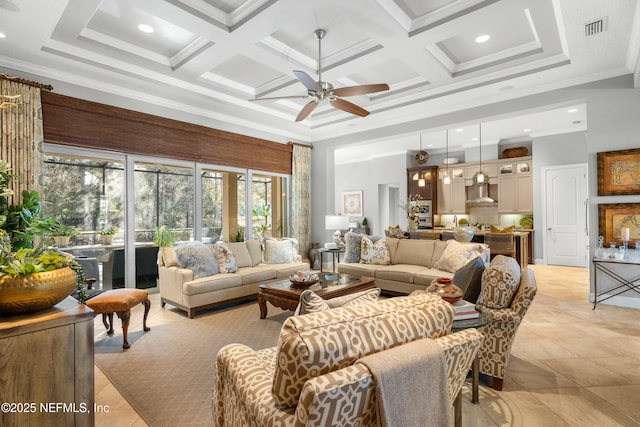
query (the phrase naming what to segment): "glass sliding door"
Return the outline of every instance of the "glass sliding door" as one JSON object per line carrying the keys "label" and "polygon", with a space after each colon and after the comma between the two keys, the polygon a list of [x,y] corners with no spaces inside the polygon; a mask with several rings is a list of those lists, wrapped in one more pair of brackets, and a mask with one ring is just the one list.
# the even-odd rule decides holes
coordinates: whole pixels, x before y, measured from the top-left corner
{"label": "glass sliding door", "polygon": [[201,173],[202,199],[202,231],[201,235],[204,242],[215,242],[219,240],[228,242],[233,241],[244,241],[246,237],[246,219],[245,210],[246,176],[243,172],[223,171],[203,168]]}
{"label": "glass sliding door", "polygon": [[136,161],[134,168],[134,192],[135,208],[134,221],[135,233],[134,237],[135,247],[136,287],[141,288],[156,287],[157,269],[156,261],[158,249],[154,244],[155,227],[165,226],[173,232],[176,242],[193,240],[194,226],[194,179],[193,168]]}
{"label": "glass sliding door", "polygon": [[288,231],[287,212],[288,208],[287,201],[287,181],[286,177],[274,175],[268,175],[260,173],[254,173],[252,176],[251,195],[252,205],[252,228],[254,238],[275,237],[283,237],[288,235]]}
{"label": "glass sliding door", "polygon": [[[125,200],[124,193],[124,163],[120,161],[78,156],[45,154],[42,167],[41,194],[44,213],[53,216],[58,224],[75,227],[77,232],[61,249],[72,253],[84,267],[87,277],[96,279],[95,288],[110,288],[114,249],[123,250]],[[56,245],[55,241],[51,240],[44,243]],[[113,234],[107,234],[107,230],[112,230]]]}

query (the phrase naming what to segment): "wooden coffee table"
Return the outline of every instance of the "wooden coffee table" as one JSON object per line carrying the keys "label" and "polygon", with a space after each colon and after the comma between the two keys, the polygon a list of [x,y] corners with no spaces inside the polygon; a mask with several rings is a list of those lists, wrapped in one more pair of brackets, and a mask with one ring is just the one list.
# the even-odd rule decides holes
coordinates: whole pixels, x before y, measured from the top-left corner
{"label": "wooden coffee table", "polygon": [[267,301],[276,307],[291,311],[295,311],[300,299],[300,295],[304,290],[309,289],[313,291],[319,296],[325,299],[330,299],[366,290],[375,288],[375,279],[372,277],[360,277],[343,274],[329,273],[319,273],[320,281],[317,283],[306,288],[293,287],[288,279],[271,283],[259,285],[258,302],[260,309],[260,319],[266,318],[267,312]]}

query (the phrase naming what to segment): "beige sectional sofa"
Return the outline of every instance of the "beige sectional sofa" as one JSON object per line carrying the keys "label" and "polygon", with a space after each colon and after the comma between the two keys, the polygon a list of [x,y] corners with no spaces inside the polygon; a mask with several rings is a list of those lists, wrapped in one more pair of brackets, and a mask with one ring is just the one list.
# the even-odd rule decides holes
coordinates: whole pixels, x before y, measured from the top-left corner
{"label": "beige sectional sofa", "polygon": [[234,254],[237,271],[232,273],[221,273],[194,279],[194,271],[188,268],[181,267],[174,257],[174,251],[176,247],[164,248],[162,255],[158,257],[159,286],[162,307],[167,303],[187,312],[189,318],[193,318],[196,312],[230,302],[252,298],[257,295],[259,284],[286,279],[297,271],[309,269],[309,264],[302,262],[301,256],[296,253],[292,253],[292,262],[284,262],[271,254],[277,255],[275,251],[269,252],[272,245],[268,240],[264,244],[265,250],[263,255],[263,244],[258,239],[245,242],[237,242],[224,244]]}
{"label": "beige sectional sofa", "polygon": [[387,237],[376,241],[373,245],[384,246],[388,252],[388,259],[378,258],[379,264],[370,264],[371,260],[366,260],[366,256],[358,256],[357,241],[362,242],[362,235],[353,236],[348,233],[345,237],[347,245],[343,260],[338,266],[338,273],[374,277],[376,285],[388,294],[408,294],[415,290],[424,290],[435,279],[441,277],[453,277],[456,271],[478,256],[488,265],[489,261],[489,249],[484,243],[461,243],[454,240],[443,241],[439,240],[400,239]]}

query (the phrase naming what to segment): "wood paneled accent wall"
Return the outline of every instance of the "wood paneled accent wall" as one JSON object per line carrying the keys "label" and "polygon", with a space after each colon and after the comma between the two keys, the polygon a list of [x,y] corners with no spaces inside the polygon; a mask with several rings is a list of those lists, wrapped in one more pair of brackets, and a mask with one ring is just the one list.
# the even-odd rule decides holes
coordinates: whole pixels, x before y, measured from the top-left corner
{"label": "wood paneled accent wall", "polygon": [[44,137],[45,142],[69,146],[107,150],[125,153],[165,157],[174,159],[245,168],[285,174],[291,174],[292,145],[283,144],[170,119],[47,92],[42,92],[42,102]]}

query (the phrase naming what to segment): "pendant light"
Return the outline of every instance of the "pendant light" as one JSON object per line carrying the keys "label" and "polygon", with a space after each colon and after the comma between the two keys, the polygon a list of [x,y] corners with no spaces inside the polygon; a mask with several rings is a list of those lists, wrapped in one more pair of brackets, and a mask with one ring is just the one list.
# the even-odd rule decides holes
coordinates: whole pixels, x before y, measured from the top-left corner
{"label": "pendant light", "polygon": [[[425,187],[426,185],[426,181],[424,176],[420,176],[418,180],[418,187]],[[419,136],[420,144],[420,153],[422,153],[422,133],[420,133]]]}
{"label": "pendant light", "polygon": [[482,185],[485,181],[485,176],[483,172],[482,171],[482,154],[481,150],[482,138],[482,126],[480,122],[479,125],[479,171],[476,177],[477,183]]}
{"label": "pendant light", "polygon": [[448,136],[448,129],[446,129],[446,155],[445,162],[446,168],[445,173],[443,179],[443,184],[448,185],[451,181],[448,170],[448,161],[449,157],[448,152],[448,141],[449,137]]}

